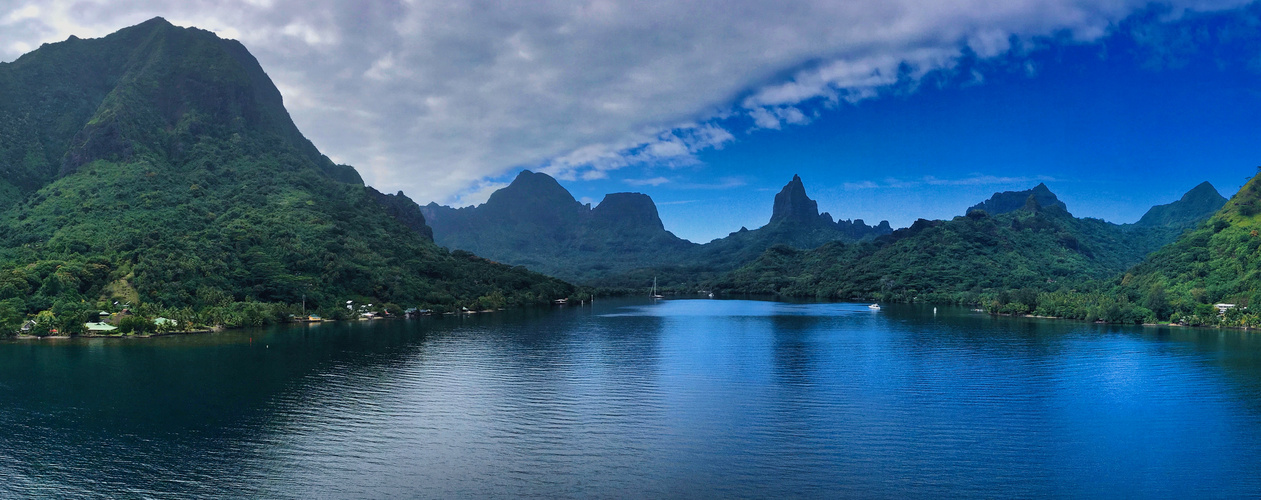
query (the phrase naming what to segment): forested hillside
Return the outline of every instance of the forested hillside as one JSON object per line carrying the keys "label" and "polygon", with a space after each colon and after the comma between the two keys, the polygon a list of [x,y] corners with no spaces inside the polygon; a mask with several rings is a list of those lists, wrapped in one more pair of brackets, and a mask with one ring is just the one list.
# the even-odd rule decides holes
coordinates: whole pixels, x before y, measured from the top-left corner
{"label": "forested hillside", "polygon": [[380,194],[365,187],[352,167],[334,164],[301,135],[285,111],[280,93],[243,45],[202,30],[178,28],[159,18],[100,39],[50,43],[0,68],[0,206],[0,330],[12,331],[13,324],[42,311],[72,333],[88,310],[115,309],[125,304],[152,315],[178,315],[203,324],[260,324],[297,310],[304,297],[308,309],[337,314],[346,300],[405,306],[474,307],[545,301],[572,293],[571,285],[521,269],[495,264],[467,253],[447,251],[431,243],[422,214],[404,196]]}
{"label": "forested hillside", "polygon": [[[1114,280],[1115,293],[1127,303],[1142,309],[1133,314],[1163,320],[1185,321],[1198,324],[1223,324],[1233,326],[1261,327],[1261,318],[1254,309],[1261,304],[1261,185],[1261,173],[1252,179],[1214,215],[1205,222],[1173,243],[1153,253],[1141,263]],[[1222,315],[1214,305],[1221,303],[1235,305]]]}
{"label": "forested hillside", "polygon": [[[1061,201],[1043,185],[1028,191],[997,193],[991,199],[968,210],[967,215],[948,221],[919,220],[910,227],[868,242],[854,244],[834,243],[806,251],[780,247],[771,249],[755,261],[715,281],[714,288],[722,291],[840,299],[856,298],[901,301],[918,300],[976,304],[987,298],[1022,290],[1025,295],[1090,287],[1093,280],[1104,280],[1141,261],[1149,253],[1169,242],[1175,228],[1185,228],[1186,221],[1140,228],[1124,227],[1096,219],[1073,217]],[[1024,205],[1012,209],[1012,199],[1024,198]],[[996,210],[998,214],[987,213],[986,207]]]}

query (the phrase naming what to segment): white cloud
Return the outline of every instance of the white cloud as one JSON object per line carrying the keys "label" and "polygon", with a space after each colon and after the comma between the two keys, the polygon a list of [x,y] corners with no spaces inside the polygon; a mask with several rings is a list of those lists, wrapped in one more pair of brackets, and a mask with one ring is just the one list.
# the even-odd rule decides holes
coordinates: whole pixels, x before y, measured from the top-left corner
{"label": "white cloud", "polygon": [[[477,182],[473,188],[465,191],[458,197],[454,199],[453,205],[458,207],[479,205],[488,200],[491,194],[507,186],[508,183],[484,181]],[[426,204],[426,202],[412,198],[420,204]]]}
{"label": "white cloud", "polygon": [[687,183],[671,184],[675,189],[695,190],[722,190],[735,188],[744,186],[748,183],[744,179],[736,177],[721,177],[710,183]]}
{"label": "white cloud", "polygon": [[[758,129],[810,123],[800,105],[809,101],[854,102],[874,96],[901,75],[913,78],[954,65],[965,47],[983,57],[1004,53],[1017,41],[1056,34],[1087,41],[1101,36],[1119,20],[1150,3],[1146,0],[935,0],[804,1],[788,3],[758,0],[641,0],[474,2],[424,0],[357,2],[329,0],[0,0],[0,60],[13,60],[28,48],[70,36],[98,37],[156,15],[242,40],[281,89],[296,124],[329,156],[358,168],[369,183],[388,193],[402,189],[418,201],[465,202],[482,198],[489,179],[522,167],[539,169],[569,179],[607,177],[612,170],[643,164],[670,167],[695,166],[699,152],[735,141],[735,135],[715,123],[719,117],[745,117]],[[1185,8],[1205,10],[1241,5],[1244,0],[1173,0],[1173,18]]]}
{"label": "white cloud", "polygon": [[670,180],[664,177],[654,177],[656,178],[640,179],[623,179],[624,183],[634,186],[658,186],[670,182]]}

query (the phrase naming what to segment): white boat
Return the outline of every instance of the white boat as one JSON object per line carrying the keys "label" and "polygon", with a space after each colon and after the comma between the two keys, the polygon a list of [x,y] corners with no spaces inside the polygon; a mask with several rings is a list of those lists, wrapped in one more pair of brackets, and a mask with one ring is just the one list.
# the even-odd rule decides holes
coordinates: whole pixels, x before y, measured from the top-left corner
{"label": "white boat", "polygon": [[657,279],[655,276],[652,289],[650,296],[655,299],[661,299],[665,297],[657,293]]}
{"label": "white boat", "polygon": [[869,309],[874,310],[880,310],[881,308],[879,304],[877,304],[873,303],[868,306]]}

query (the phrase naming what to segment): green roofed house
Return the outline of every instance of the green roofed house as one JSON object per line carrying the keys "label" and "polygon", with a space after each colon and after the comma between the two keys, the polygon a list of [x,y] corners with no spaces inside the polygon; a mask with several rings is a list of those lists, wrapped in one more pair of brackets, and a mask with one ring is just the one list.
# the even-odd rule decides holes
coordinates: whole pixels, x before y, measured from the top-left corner
{"label": "green roofed house", "polygon": [[118,329],[114,326],[106,323],[98,322],[96,323],[86,323],[87,330],[92,333],[106,333],[111,332]]}

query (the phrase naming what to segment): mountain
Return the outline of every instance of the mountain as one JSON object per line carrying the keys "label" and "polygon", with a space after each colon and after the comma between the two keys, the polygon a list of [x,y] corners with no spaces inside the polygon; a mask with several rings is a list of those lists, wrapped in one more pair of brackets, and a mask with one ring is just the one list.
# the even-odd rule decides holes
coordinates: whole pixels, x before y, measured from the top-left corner
{"label": "mountain", "polygon": [[816,202],[808,197],[800,177],[796,175],[775,197],[769,224],[754,230],[743,229],[701,246],[679,238],[665,229],[652,198],[640,193],[615,193],[607,195],[595,208],[582,204],[549,175],[527,171],[521,172],[509,186],[497,191],[482,205],[457,209],[431,203],[423,208],[424,215],[433,228],[435,241],[442,246],[470,251],[503,262],[520,265],[569,280],[606,286],[637,286],[659,275],[663,284],[687,281],[731,269],[754,258],[770,247],[777,244],[809,249],[831,241],[855,241],[892,232],[887,220],[872,228],[860,220],[834,222],[829,214],[819,214]]}
{"label": "mountain", "polygon": [[809,198],[805,190],[803,182],[798,175],[794,175],[791,181],[786,185],[775,196],[770,223],[785,223],[816,224],[820,219],[816,201]]}
{"label": "mountain", "polygon": [[1198,185],[1177,201],[1167,204],[1154,206],[1134,225],[1140,227],[1155,227],[1160,226],[1185,228],[1197,224],[1215,213],[1223,207],[1228,201],[1207,181]]}
{"label": "mountain", "polygon": [[[1261,174],[1258,174],[1206,221],[1183,235],[1175,242],[1151,254],[1144,261],[1117,278],[1115,292],[1128,303],[1143,308],[1135,315],[1162,321],[1170,319],[1189,319],[1192,323],[1221,324],[1232,326],[1261,326],[1261,318],[1243,308],[1254,308],[1261,303]],[[1212,200],[1212,194],[1202,185],[1182,200]],[[1212,305],[1218,303],[1236,304],[1237,308],[1222,316]],[[1163,218],[1176,210],[1167,208],[1155,213]]]}
{"label": "mountain", "polygon": [[[831,243],[807,252],[784,247],[773,247],[754,261],[713,282],[713,288],[730,292],[761,293],[841,299],[860,298],[976,303],[983,294],[1025,289],[1035,294],[1107,278],[1141,261],[1148,253],[1174,239],[1167,230],[1129,229],[1097,219],[1073,217],[1062,202],[1043,185],[1027,191],[1001,193],[969,210],[968,215],[947,221],[918,220],[910,227],[858,244]],[[1015,200],[1022,200],[1019,207],[1012,209]]]}
{"label": "mountain", "polygon": [[768,226],[787,224],[805,228],[819,227],[823,229],[839,231],[842,235],[822,234],[814,240],[803,240],[802,247],[813,247],[830,241],[841,240],[857,240],[891,233],[892,229],[886,220],[874,227],[866,225],[862,219],[833,221],[829,212],[819,213],[816,201],[808,197],[802,181],[798,175],[794,175],[792,180],[775,196],[771,218]]}
{"label": "mountain", "polygon": [[44,46],[0,67],[0,195],[0,322],[43,311],[59,317],[72,329],[86,309],[113,308],[115,300],[147,315],[182,314],[200,323],[237,325],[269,322],[301,306],[336,315],[346,300],[436,307],[483,306],[548,300],[572,292],[570,285],[527,271],[494,264],[467,253],[446,251],[432,243],[421,211],[402,194],[385,195],[364,186],[354,168],[333,163],[297,130],[284,107],[281,94],[243,45],[194,28],[180,28],[158,18],[99,39],[71,39]]}
{"label": "mountain", "polygon": [[968,212],[975,210],[982,210],[991,215],[996,215],[1010,213],[1025,207],[1029,198],[1033,198],[1040,207],[1053,207],[1061,209],[1067,212],[1067,207],[1044,183],[1040,183],[1032,189],[1023,191],[1011,191],[995,193],[992,197],[985,201],[969,208]]}
{"label": "mountain", "polygon": [[435,240],[440,245],[474,252],[492,259],[567,279],[592,282],[636,268],[654,265],[691,251],[695,244],[682,240],[664,229],[655,205],[648,196],[638,193],[615,193],[607,195],[594,209],[575,200],[572,195],[550,176],[525,170],[506,187],[497,191],[482,205],[457,209],[430,203],[421,210],[433,228]]}

